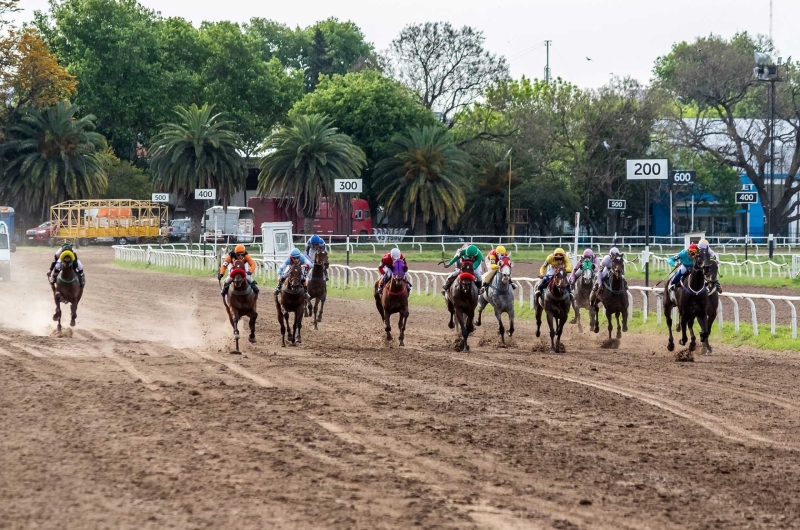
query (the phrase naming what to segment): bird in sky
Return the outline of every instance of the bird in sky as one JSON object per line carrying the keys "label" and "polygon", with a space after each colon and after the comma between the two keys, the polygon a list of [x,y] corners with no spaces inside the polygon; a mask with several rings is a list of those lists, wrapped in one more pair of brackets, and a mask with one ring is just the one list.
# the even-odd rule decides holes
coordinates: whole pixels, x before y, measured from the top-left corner
{"label": "bird in sky", "polygon": [[588,57],[586,57],[587,62],[588,61],[592,61],[592,59]]}

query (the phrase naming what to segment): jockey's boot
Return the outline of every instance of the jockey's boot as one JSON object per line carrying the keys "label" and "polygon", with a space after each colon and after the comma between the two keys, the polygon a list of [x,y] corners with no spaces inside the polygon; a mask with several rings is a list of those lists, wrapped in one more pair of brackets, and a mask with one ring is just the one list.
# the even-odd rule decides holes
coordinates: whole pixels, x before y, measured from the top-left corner
{"label": "jockey's boot", "polygon": [[257,297],[259,293],[259,289],[257,285],[257,282],[253,279],[251,279],[250,284],[250,286],[253,292],[256,296]]}
{"label": "jockey's boot", "polygon": [[476,278],[475,281],[475,283],[480,292],[481,287],[482,289],[483,284],[482,280],[480,278]]}
{"label": "jockey's boot", "polygon": [[311,298],[309,294],[308,293],[307,285],[305,283],[303,284],[304,294],[306,301],[310,301]]}
{"label": "jockey's boot", "polygon": [[281,278],[280,277],[279,282],[274,291],[275,295],[278,295],[280,292],[281,291],[284,280],[285,279]]}
{"label": "jockey's boot", "polygon": [[227,296],[230,285],[230,284],[227,280],[223,285],[222,289],[221,290],[221,295],[223,298]]}
{"label": "jockey's boot", "polygon": [[511,286],[512,290],[516,290],[517,289],[517,285],[513,282],[511,282]]}
{"label": "jockey's boot", "polygon": [[382,278],[378,286],[378,296],[379,298],[382,296],[383,292],[384,284],[385,284],[385,280],[386,279]]}
{"label": "jockey's boot", "polygon": [[714,284],[716,288],[718,293],[721,294],[723,293],[719,280],[715,280]]}
{"label": "jockey's boot", "polygon": [[80,270],[76,270],[77,275],[79,280],[79,284],[82,289],[85,285],[85,280],[84,271]]}
{"label": "jockey's boot", "polygon": [[50,274],[49,279],[50,285],[54,285],[58,276],[59,272],[59,271],[54,269]]}
{"label": "jockey's boot", "polygon": [[441,291],[443,295],[447,293],[451,287],[457,275],[457,272],[456,274],[452,274],[447,278],[445,283]]}

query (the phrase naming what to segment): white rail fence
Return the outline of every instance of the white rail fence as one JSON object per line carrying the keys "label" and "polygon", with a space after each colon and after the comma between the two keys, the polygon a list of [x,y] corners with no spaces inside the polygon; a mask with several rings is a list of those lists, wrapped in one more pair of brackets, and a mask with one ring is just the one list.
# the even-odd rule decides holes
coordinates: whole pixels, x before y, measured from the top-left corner
{"label": "white rail fence", "polygon": [[[726,319],[730,317],[726,310],[731,311],[735,334],[741,330],[740,301],[748,305],[753,335],[759,336],[758,315],[755,300],[763,300],[770,308],[770,331],[772,336],[776,336],[777,303],[788,306],[792,339],[797,339],[797,313],[795,304],[800,303],[800,296],[767,295],[725,292],[719,296],[717,324],[721,331]],[[219,268],[221,255],[192,253],[174,250],[162,250],[146,246],[114,246],[116,260],[144,263],[157,266],[175,267],[191,270],[215,271]],[[381,276],[375,268],[331,264],[329,271],[331,286],[337,289],[371,287]],[[629,301],[629,318],[632,318],[637,299],[641,301],[641,317],[645,323],[650,317],[651,304],[650,295],[654,295],[656,320],[659,325],[662,320],[663,288],[631,286],[628,293]],[[450,272],[417,271],[411,270],[408,274],[413,284],[412,296],[437,296]],[[535,292],[538,287],[539,278],[518,277],[513,279],[518,286],[515,294],[520,308],[527,307],[533,310]],[[277,282],[277,270],[282,261],[257,256],[253,256],[259,265],[255,278]]]}

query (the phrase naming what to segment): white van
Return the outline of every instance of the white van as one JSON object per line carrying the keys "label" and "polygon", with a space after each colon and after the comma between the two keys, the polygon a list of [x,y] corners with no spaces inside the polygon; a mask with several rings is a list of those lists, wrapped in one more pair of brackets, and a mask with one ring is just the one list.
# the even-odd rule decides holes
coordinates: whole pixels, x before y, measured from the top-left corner
{"label": "white van", "polygon": [[292,222],[288,221],[286,222],[272,222],[262,223],[261,227],[263,240],[262,241],[262,253],[266,259],[270,259],[285,260],[289,255],[293,247]]}
{"label": "white van", "polygon": [[12,251],[11,242],[11,235],[5,222],[0,221],[0,281],[9,281],[11,278],[11,255]]}
{"label": "white van", "polygon": [[254,241],[253,231],[254,221],[254,209],[247,207],[236,207],[230,206],[225,209],[221,206],[215,206],[206,210],[203,223],[204,229],[203,241],[221,243],[225,242],[250,243]]}

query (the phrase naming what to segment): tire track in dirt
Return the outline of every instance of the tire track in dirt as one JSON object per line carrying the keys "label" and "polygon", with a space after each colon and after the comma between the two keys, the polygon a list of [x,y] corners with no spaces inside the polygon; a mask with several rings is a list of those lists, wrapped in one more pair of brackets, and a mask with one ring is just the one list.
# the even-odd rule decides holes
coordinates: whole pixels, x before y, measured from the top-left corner
{"label": "tire track in dirt", "polygon": [[512,370],[516,370],[531,374],[586,386],[638,400],[690,421],[708,430],[716,435],[736,442],[748,444],[757,443],[768,445],[781,449],[800,451],[800,445],[796,444],[777,441],[730,424],[714,416],[672,400],[625,387],[580,378],[556,373],[499,363],[454,357],[461,362],[468,364]]}

